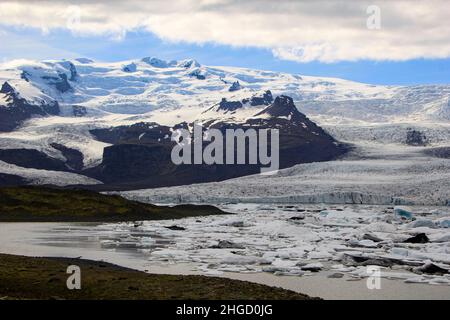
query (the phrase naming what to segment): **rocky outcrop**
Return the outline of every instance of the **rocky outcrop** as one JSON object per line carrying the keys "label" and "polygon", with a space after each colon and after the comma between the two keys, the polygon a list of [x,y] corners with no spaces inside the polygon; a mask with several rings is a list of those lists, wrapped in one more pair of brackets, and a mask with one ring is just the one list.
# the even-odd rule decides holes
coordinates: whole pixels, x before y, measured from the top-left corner
{"label": "rocky outcrop", "polygon": [[241,85],[240,85],[239,81],[237,81],[233,82],[233,83],[228,90],[230,92],[232,92],[237,91],[241,89]]}
{"label": "rocky outcrop", "polygon": [[[100,166],[88,170],[88,175],[106,183],[110,189],[130,189],[179,185],[206,182],[219,181],[260,172],[262,164],[204,164],[192,165],[188,164],[174,165],[171,159],[171,152],[175,143],[170,138],[173,130],[177,127],[188,128],[188,124],[184,123],[172,128],[154,123],[139,123],[133,125],[91,130],[92,134],[99,140],[113,145],[104,149],[103,160]],[[215,122],[209,128],[218,129],[225,135],[226,129],[256,129],[278,129],[280,134],[280,147],[279,152],[280,168],[284,168],[301,163],[332,160],[348,151],[348,147],[337,142],[319,127],[298,111],[290,98],[282,96],[276,99],[273,104],[263,111],[264,117],[250,119],[244,123],[222,122]],[[241,101],[231,103],[223,99],[220,106],[230,111],[241,106]],[[248,160],[250,150],[246,150]],[[292,117],[285,117],[286,113]],[[204,142],[203,148],[207,147]]]}
{"label": "rocky outcrop", "polygon": [[294,104],[293,99],[287,96],[283,95],[276,98],[274,102],[265,109],[255,115],[255,117],[266,115],[273,118],[279,117],[284,117],[289,120],[294,121],[307,121],[306,116],[299,112]]}
{"label": "rocky outcrop", "polygon": [[78,117],[82,117],[86,115],[87,114],[87,110],[86,107],[77,105],[73,105],[75,106],[72,106],[72,112],[73,116]]}
{"label": "rocky outcrop", "polygon": [[57,115],[60,111],[58,101],[44,102],[40,104],[31,103],[21,97],[13,87],[8,82],[4,82],[0,90],[0,95],[4,95],[6,101],[6,105],[0,105],[0,132],[11,131],[17,127],[25,120],[37,115],[43,116],[48,115]]}
{"label": "rocky outcrop", "polygon": [[417,130],[409,128],[408,129],[406,133],[406,143],[407,145],[416,146],[424,146],[428,144],[427,138],[426,138],[425,134],[418,130]]}
{"label": "rocky outcrop", "polygon": [[128,64],[122,67],[122,71],[130,73],[135,72],[136,72],[137,68],[137,67],[135,63],[132,63]]}
{"label": "rocky outcrop", "polygon": [[267,106],[271,104],[273,102],[273,98],[272,94],[270,90],[266,90],[262,95],[258,94],[257,94],[253,96],[249,99],[245,99],[244,98],[243,103],[248,103],[249,101],[251,106],[267,105]]}
{"label": "rocky outcrop", "polygon": [[205,80],[206,78],[206,76],[204,72],[200,69],[196,69],[189,73],[190,78],[191,77],[194,77],[198,79],[199,80]]}
{"label": "rocky outcrop", "polygon": [[59,92],[64,93],[73,89],[68,81],[68,76],[64,73],[60,73],[59,72],[58,77],[52,76],[43,76],[42,78],[47,81],[48,85],[53,85]]}
{"label": "rocky outcrop", "polygon": [[167,62],[167,61],[162,60],[154,57],[146,57],[142,59],[142,61],[156,68],[166,68],[169,66]]}
{"label": "rocky outcrop", "polygon": [[207,110],[207,111],[215,109],[217,111],[232,112],[239,109],[245,105],[256,106],[269,106],[273,101],[273,97],[271,92],[272,91],[268,90],[261,94],[256,94],[249,98],[245,98],[241,100],[230,101],[225,98],[222,98],[221,102],[217,105]]}
{"label": "rocky outcrop", "polygon": [[31,168],[48,170],[59,171],[67,171],[68,169],[65,164],[62,160],[52,158],[47,155],[46,154],[34,149],[0,149],[0,160],[15,165],[26,168]]}
{"label": "rocky outcrop", "polygon": [[239,101],[227,101],[227,99],[226,98],[222,98],[221,102],[219,104],[218,110],[229,111],[234,111],[242,107],[243,106],[241,102]]}
{"label": "rocky outcrop", "polygon": [[75,171],[79,171],[83,169],[83,161],[84,157],[82,153],[80,151],[70,148],[67,147],[61,144],[56,143],[52,143],[51,146],[55,149],[60,151],[65,158],[66,160],[65,164],[68,169]]}

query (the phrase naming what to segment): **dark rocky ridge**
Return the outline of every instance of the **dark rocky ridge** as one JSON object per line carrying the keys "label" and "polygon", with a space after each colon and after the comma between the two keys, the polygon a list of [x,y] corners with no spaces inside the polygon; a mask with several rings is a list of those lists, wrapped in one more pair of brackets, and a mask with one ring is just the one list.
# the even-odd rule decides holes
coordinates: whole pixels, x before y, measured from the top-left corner
{"label": "dark rocky ridge", "polygon": [[[222,99],[217,108],[217,111],[233,112],[243,107],[247,103],[253,106],[263,106],[261,105],[269,106],[273,101],[273,97],[271,92],[272,91],[268,90],[261,94],[256,94],[249,98],[242,99],[241,101],[229,101],[225,98]],[[213,106],[213,107],[207,110],[208,111],[213,109],[217,106]]]}
{"label": "dark rocky ridge", "polygon": [[0,90],[0,93],[6,96],[7,105],[4,106],[0,105],[0,132],[6,132],[11,131],[18,127],[23,121],[35,116],[57,115],[60,111],[58,101],[53,101],[49,103],[43,103],[39,105],[29,103],[28,101],[20,97],[20,96],[16,91],[8,82],[4,82]]}
{"label": "dark rocky ridge", "polygon": [[[262,166],[258,164],[239,164],[230,165],[216,164],[208,165],[204,164],[194,165],[184,164],[176,165],[171,162],[171,151],[175,143],[171,139],[171,128],[153,123],[140,123],[129,126],[123,126],[106,129],[95,129],[90,132],[99,140],[113,145],[104,149],[103,161],[100,166],[88,170],[84,173],[101,181],[107,185],[99,188],[114,189],[130,189],[179,185],[206,182],[219,181],[251,174],[259,173]],[[275,128],[280,130],[280,168],[284,168],[301,163],[332,160],[348,151],[348,146],[338,143],[327,133],[297,110],[291,98],[284,96],[276,98],[274,103],[259,114],[267,114],[267,117],[250,119],[244,123],[234,123],[222,122],[214,123],[210,128],[218,129],[225,134],[225,129],[266,129]],[[187,127],[188,123],[178,124],[178,127]],[[247,148],[246,160],[249,157]]]}
{"label": "dark rocky ridge", "polygon": [[86,115],[87,114],[87,110],[86,107],[77,105],[73,105],[75,106],[72,106],[72,112],[73,116],[78,117],[82,117]]}
{"label": "dark rocky ridge", "polygon": [[243,103],[251,102],[250,103],[250,105],[253,106],[264,105],[268,105],[272,103],[273,101],[273,96],[270,90],[266,90],[262,95],[255,95],[253,96],[249,99],[243,99]]}
{"label": "dark rocky ridge", "polygon": [[293,99],[287,96],[282,95],[276,98],[273,104],[269,105],[267,108],[256,114],[256,116],[267,115],[274,118],[279,117],[287,117],[285,118],[294,122],[302,121],[306,121],[307,119],[305,115],[299,112],[294,104]]}
{"label": "dark rocky ridge", "polygon": [[[84,187],[99,190],[126,190],[140,188],[159,187],[218,181],[258,173],[265,167],[260,164],[229,164],[195,165],[187,164],[175,165],[170,158],[175,142],[171,141],[172,131],[179,128],[192,128],[192,124],[183,122],[172,127],[159,125],[158,123],[137,123],[132,125],[90,130],[91,134],[98,140],[112,145],[104,149],[102,163],[96,167],[83,169],[83,155],[78,151],[58,143],[50,145],[61,152],[65,160],[51,158],[38,150],[22,149],[0,150],[0,160],[17,165],[22,167],[79,173],[102,181],[105,185],[89,186]],[[237,110],[243,103],[267,105],[259,114],[243,123],[227,122],[209,122],[203,129],[212,128],[220,130],[224,135],[227,129],[264,129],[278,129],[280,134],[279,169],[285,168],[301,163],[333,160],[347,152],[349,147],[336,141],[328,134],[304,115],[298,111],[291,98],[284,96],[277,97],[274,102],[270,90],[260,94],[231,105],[224,99],[215,110],[220,112],[222,104],[228,111]],[[23,182],[14,177],[7,176],[0,184],[15,185]],[[249,160],[249,150],[247,141],[246,159]],[[5,85],[5,91],[11,92],[11,88]],[[204,141],[203,148],[210,144]],[[227,154],[224,146],[223,155]]]}
{"label": "dark rocky ridge", "polygon": [[60,77],[47,76],[41,77],[45,80],[47,80],[47,83],[51,85],[55,86],[56,89],[62,93],[72,90],[72,88],[69,82],[66,74],[61,73],[61,74],[57,75]]}
{"label": "dark rocky ridge", "polygon": [[66,147],[66,146],[56,143],[52,143],[51,146],[55,149],[59,150],[66,159],[65,166],[69,169],[75,171],[81,171],[83,168],[83,161],[84,157],[82,153],[80,151]]}
{"label": "dark rocky ridge", "polygon": [[15,165],[26,168],[31,168],[48,170],[59,171],[67,171],[68,169],[63,161],[61,160],[49,157],[48,155],[44,153],[34,149],[0,149],[0,160]]}

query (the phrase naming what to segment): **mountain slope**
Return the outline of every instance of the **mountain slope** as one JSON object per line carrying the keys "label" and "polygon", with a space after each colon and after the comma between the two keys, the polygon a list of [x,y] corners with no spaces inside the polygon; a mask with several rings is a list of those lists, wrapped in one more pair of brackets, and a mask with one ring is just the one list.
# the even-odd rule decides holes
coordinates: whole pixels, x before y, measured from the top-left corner
{"label": "mountain slope", "polygon": [[[213,181],[220,181],[236,177],[257,173],[264,167],[261,163],[252,164],[248,162],[250,149],[246,149],[245,154],[246,164],[227,164],[222,157],[223,163],[205,164],[206,163],[192,165],[188,164],[175,165],[171,158],[171,152],[176,143],[170,139],[173,130],[182,128],[191,131],[191,142],[195,139],[192,123],[181,123],[173,127],[165,126],[154,123],[138,123],[134,125],[92,130],[91,133],[99,140],[113,145],[104,149],[103,159],[100,165],[86,171],[88,175],[106,183],[108,189],[131,189],[149,187],[171,186]],[[264,110],[242,122],[225,120],[204,122],[204,129],[218,129],[225,137],[227,129],[253,129],[257,132],[261,129],[278,129],[280,138],[279,147],[279,168],[285,168],[299,163],[323,161],[334,159],[348,152],[348,146],[339,143],[297,110],[291,98],[284,96],[280,96]],[[222,154],[227,155],[227,149],[224,141]],[[208,143],[204,142],[202,148],[203,152]],[[237,154],[237,143],[232,151]]]}
{"label": "mountain slope", "polygon": [[[144,169],[135,163],[149,158],[156,162],[158,152],[167,153],[171,143],[159,143],[170,139],[170,127],[199,121],[210,127],[222,130],[244,126],[256,128],[271,128],[282,126],[282,146],[297,156],[282,158],[282,168],[299,163],[328,160],[336,157],[346,151],[330,135],[340,140],[350,142],[356,140],[433,145],[446,143],[449,130],[450,108],[449,102],[450,85],[410,86],[376,86],[338,79],[294,75],[283,73],[240,68],[202,66],[196,60],[167,61],[149,57],[143,59],[111,63],[82,59],[40,62],[23,60],[0,64],[0,150],[0,159],[3,169],[0,183],[9,184],[25,180],[32,183],[55,181],[64,174],[64,183],[75,177],[74,182],[101,183],[98,179],[114,183],[122,176],[135,183],[139,177],[139,169],[130,175],[132,166]],[[198,182],[193,177],[210,175],[212,172],[190,172],[181,174],[185,183]],[[214,168],[213,181],[229,178],[230,174]],[[153,169],[166,173],[167,178],[174,172],[157,166]],[[291,97],[280,107],[276,97]],[[141,127],[152,123],[158,125],[154,131]],[[247,168],[236,175],[248,174]],[[120,133],[119,141],[111,133]],[[129,142],[122,134],[131,134]],[[125,171],[124,160],[130,169]],[[316,144],[316,150],[307,143]]]}
{"label": "mountain slope", "polygon": [[[138,60],[110,63],[102,63],[84,59],[69,61],[15,61],[0,65],[0,84],[7,82],[26,99],[31,102],[52,99],[58,101],[61,106],[61,114],[65,116],[73,116],[77,113],[75,107],[92,116],[112,114],[135,115],[160,110],[177,109],[191,107],[202,109],[209,107],[224,98],[228,100],[240,100],[246,98],[259,91],[270,90],[276,95],[287,95],[293,98],[302,112],[314,116],[326,115],[334,117],[338,120],[363,120],[369,122],[416,121],[432,120],[437,121],[448,121],[450,115],[449,108],[450,85],[386,86],[364,84],[340,79],[293,75],[284,73],[227,67],[216,67],[202,66],[196,60],[166,61],[149,57]],[[179,110],[179,116],[186,117],[191,111]],[[160,117],[156,122],[167,124]]]}

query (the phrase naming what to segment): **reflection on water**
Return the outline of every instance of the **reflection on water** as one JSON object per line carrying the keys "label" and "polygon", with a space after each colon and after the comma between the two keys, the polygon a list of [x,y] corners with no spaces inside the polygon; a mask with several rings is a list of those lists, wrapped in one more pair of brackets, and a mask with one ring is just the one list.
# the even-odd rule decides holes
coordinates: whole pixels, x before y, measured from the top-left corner
{"label": "reflection on water", "polygon": [[120,224],[116,226],[110,224],[106,225],[92,224],[84,224],[86,225],[68,226],[58,226],[46,231],[41,231],[42,235],[31,241],[37,245],[48,246],[72,248],[74,247],[87,249],[94,248],[118,251],[124,251],[130,253],[142,252],[142,249],[146,249],[153,250],[166,247],[175,241],[165,237],[155,232],[133,230],[132,224]]}

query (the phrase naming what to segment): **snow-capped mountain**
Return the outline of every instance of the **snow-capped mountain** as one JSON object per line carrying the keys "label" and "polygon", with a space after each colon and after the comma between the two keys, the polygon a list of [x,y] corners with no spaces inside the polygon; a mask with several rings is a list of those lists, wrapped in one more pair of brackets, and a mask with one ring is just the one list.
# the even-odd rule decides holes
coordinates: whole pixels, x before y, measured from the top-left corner
{"label": "snow-capped mountain", "polygon": [[[223,98],[230,102],[247,98],[256,92],[270,90],[275,95],[286,95],[292,97],[301,111],[311,117],[328,118],[328,122],[337,121],[362,120],[368,122],[450,121],[450,85],[396,86],[384,86],[364,84],[340,79],[303,76],[276,72],[227,67],[217,67],[203,66],[194,60],[166,61],[155,58],[144,58],[140,60],[109,63],[101,63],[86,59],[78,59],[70,61],[14,61],[0,65],[0,84],[8,83],[23,98],[31,104],[40,104],[44,101],[57,101],[61,109],[60,114],[64,116],[79,116],[85,113],[90,116],[115,115],[136,115],[149,113],[160,122],[169,122],[171,117],[164,118],[161,112],[177,109],[178,115],[184,120],[191,121],[202,110],[215,104]],[[5,97],[0,94],[0,106],[5,104]]]}
{"label": "snow-capped mountain", "polygon": [[[359,136],[366,140],[382,138],[389,142],[424,145],[445,140],[448,135],[450,85],[396,86],[377,86],[338,79],[303,76],[283,73],[240,68],[203,66],[194,60],[166,61],[149,57],[138,60],[111,63],[97,62],[84,58],[67,61],[14,61],[0,65],[0,170],[2,180],[17,183],[19,176],[32,183],[49,183],[72,180],[76,183],[93,184],[103,181],[115,182],[120,177],[130,177],[130,171],[126,171],[119,158],[126,155],[129,161],[140,159],[144,162],[149,159],[142,156],[150,145],[157,144],[168,150],[170,128],[200,121],[207,126],[221,129],[245,125],[264,128],[281,127],[286,135],[298,138],[287,142],[294,154],[289,161],[284,161],[283,167],[305,162],[329,160],[345,152],[346,148],[335,140],[352,141]],[[232,177],[227,173],[221,172],[219,177],[213,175],[212,181]],[[311,142],[316,149],[305,148],[306,144]],[[33,174],[20,174],[22,168],[23,172],[33,170]],[[65,173],[70,174],[71,178],[60,178]],[[253,169],[237,175],[253,173]],[[199,182],[187,179],[186,183]],[[148,178],[143,185],[149,186]],[[188,176],[200,175],[192,172]],[[324,126],[328,133],[318,126]]]}

